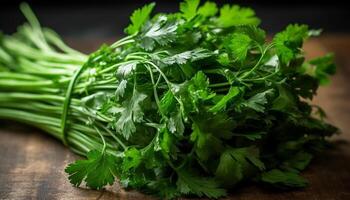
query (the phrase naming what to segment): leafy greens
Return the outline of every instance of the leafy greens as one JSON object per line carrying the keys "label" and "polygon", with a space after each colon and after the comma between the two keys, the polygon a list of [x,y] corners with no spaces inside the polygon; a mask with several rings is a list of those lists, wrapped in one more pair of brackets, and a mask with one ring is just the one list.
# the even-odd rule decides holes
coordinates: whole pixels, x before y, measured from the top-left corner
{"label": "leafy greens", "polygon": [[[27,4],[22,4],[21,8],[29,22],[20,27],[13,36],[0,35],[0,118],[16,120],[40,128],[66,143],[75,152],[87,158],[71,164],[66,168],[71,183],[76,186],[84,184],[89,188],[100,189],[118,180],[124,188],[130,188],[157,195],[162,198],[171,199],[185,195],[214,198],[225,196],[228,189],[236,187],[240,183],[249,181],[281,188],[306,187],[307,181],[299,175],[310,162],[315,152],[325,149],[328,138],[337,132],[336,128],[326,122],[324,111],[310,103],[320,85],[329,84],[329,77],[335,73],[332,53],[306,62],[302,48],[304,40],[320,32],[309,29],[307,25],[293,24],[274,36],[271,42],[266,41],[265,31],[258,27],[260,22],[252,9],[233,5],[225,5],[220,8],[212,1],[201,4],[199,0],[186,0],[180,4],[180,13],[152,15],[154,2],[135,11],[130,17],[131,23],[125,30],[127,36],[110,45],[102,45],[100,49],[87,56],[65,45],[56,33],[46,28],[42,28]],[[72,86],[66,129],[61,132],[62,108],[67,103],[68,86]]]}

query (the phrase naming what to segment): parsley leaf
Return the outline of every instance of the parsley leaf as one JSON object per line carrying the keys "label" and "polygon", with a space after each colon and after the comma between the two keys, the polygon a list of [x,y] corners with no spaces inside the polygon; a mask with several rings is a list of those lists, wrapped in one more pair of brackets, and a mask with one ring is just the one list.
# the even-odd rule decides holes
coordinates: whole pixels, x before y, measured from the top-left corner
{"label": "parsley leaf", "polygon": [[142,112],[142,108],[140,104],[148,97],[144,94],[139,92],[135,89],[131,97],[123,102],[123,106],[124,108],[119,118],[116,123],[116,127],[118,132],[122,133],[122,134],[127,140],[136,130],[135,122],[136,123],[141,122],[143,118],[144,113]]}
{"label": "parsley leaf", "polygon": [[131,23],[125,30],[125,32],[131,35],[137,33],[142,27],[149,18],[152,11],[155,5],[155,3],[151,3],[151,4],[146,5],[140,9],[135,10],[131,16],[130,19],[131,19]]}
{"label": "parsley leaf", "polygon": [[276,169],[273,169],[273,170],[263,173],[261,177],[261,181],[272,185],[278,187],[280,186],[285,187],[305,187],[308,183],[306,180],[297,174],[293,172],[287,172]]}
{"label": "parsley leaf", "polygon": [[141,157],[141,152],[135,148],[129,148],[124,154],[124,158],[122,166],[123,171],[127,171],[133,168],[135,168],[139,166],[141,162],[142,156]]}
{"label": "parsley leaf", "polygon": [[124,65],[122,65],[120,66],[117,71],[117,75],[124,77],[131,75],[131,71],[132,72],[136,69],[137,63],[135,62],[130,62],[132,63],[128,63]]}
{"label": "parsley leaf", "polygon": [[189,21],[194,18],[197,14],[197,9],[199,5],[200,1],[201,0],[185,0],[185,1],[180,3],[180,11],[182,12],[182,16],[188,21]]}
{"label": "parsley leaf", "polygon": [[208,2],[204,2],[206,3],[198,9],[198,13],[203,16],[205,17],[209,17],[214,16],[217,14],[218,10],[217,5],[213,2],[212,2],[206,1]]}
{"label": "parsley leaf", "polygon": [[271,94],[275,90],[271,89],[269,89],[265,91],[257,94],[249,98],[247,101],[242,103],[243,106],[253,109],[258,112],[264,112],[265,108],[265,106],[268,102],[267,99],[267,95]]}
{"label": "parsley leaf", "polygon": [[217,178],[225,185],[229,187],[233,186],[242,180],[247,176],[249,176],[251,172],[253,172],[255,168],[262,170],[266,169],[265,168],[264,163],[261,162],[258,157],[258,152],[256,148],[241,148],[237,149],[229,148],[222,153],[219,164],[215,173]]}
{"label": "parsley leaf", "polygon": [[154,49],[157,43],[158,44],[162,46],[163,46],[167,45],[172,42],[175,41],[176,36],[176,31],[178,27],[178,22],[177,22],[173,20],[169,20],[166,16],[162,15],[158,17],[158,19],[154,22],[149,22],[149,23],[145,25],[144,30],[142,30],[141,41],[140,46],[144,49],[148,51],[150,51]]}
{"label": "parsley leaf", "polygon": [[330,75],[334,75],[336,71],[336,67],[334,63],[334,56],[333,54],[329,54],[323,57],[313,59],[308,62],[310,65],[314,66],[314,71],[311,75],[317,78],[317,79],[321,85],[326,85],[330,83],[329,77]]}
{"label": "parsley leaf", "polygon": [[275,35],[274,39],[273,40],[276,46],[276,51],[282,63],[287,63],[296,57],[296,56],[300,51],[300,49],[302,46],[303,41],[308,37],[308,27],[305,25],[300,25],[294,24],[296,25],[291,25],[287,26],[286,30]]}
{"label": "parsley leaf", "polygon": [[199,111],[199,106],[202,102],[207,100],[210,99],[216,95],[209,89],[209,81],[206,75],[201,71],[199,71],[194,75],[192,79],[181,84],[181,85],[177,84],[173,84],[171,88],[176,95],[181,101],[181,109],[184,115],[187,115],[188,113],[197,112]]}
{"label": "parsley leaf", "polygon": [[119,84],[115,93],[117,97],[123,97],[125,92],[125,90],[127,86],[127,82],[124,78],[123,80],[121,80]]}
{"label": "parsley leaf", "polygon": [[93,150],[87,153],[87,160],[79,160],[74,163],[69,165],[65,170],[69,175],[69,180],[73,185],[78,186],[84,181],[88,187],[96,189],[100,189],[104,187],[104,186],[108,184],[112,185],[114,183],[115,177],[117,174],[117,168],[116,170],[117,163],[117,159],[116,157],[105,152],[100,152],[96,150]]}
{"label": "parsley leaf", "polygon": [[163,62],[165,64],[169,65],[176,64],[174,63],[181,65],[185,64],[188,62],[193,62],[204,59],[210,57],[215,54],[209,51],[209,50],[198,48],[195,49],[190,51],[188,51],[184,52],[167,57],[164,58],[160,61]]}
{"label": "parsley leaf", "polygon": [[304,152],[301,151],[294,155],[283,163],[281,167],[282,168],[289,171],[298,172],[305,169],[309,164],[311,161],[313,156],[310,153]]}
{"label": "parsley leaf", "polygon": [[295,98],[291,92],[283,86],[278,86],[278,97],[274,99],[274,100],[272,103],[272,109],[282,111],[287,111],[294,107],[295,105]]}
{"label": "parsley leaf", "polygon": [[252,40],[248,35],[240,33],[236,33],[234,34],[233,34],[230,40],[230,44],[228,45],[233,54],[233,55],[238,61],[242,61],[246,59],[247,54],[252,42]]}
{"label": "parsley leaf", "polygon": [[226,108],[228,103],[235,97],[240,93],[240,91],[238,87],[231,87],[228,93],[224,96],[212,107],[210,109],[211,112],[218,112]]}
{"label": "parsley leaf", "polygon": [[239,32],[247,35],[247,36],[258,44],[263,46],[266,41],[266,34],[264,30],[256,26],[252,25],[244,25],[246,26],[242,26],[238,27]]}
{"label": "parsley leaf", "polygon": [[[214,155],[220,152],[223,148],[222,143],[222,139],[228,139],[232,137],[232,133],[231,131],[235,126],[234,121],[224,114],[202,113],[202,115],[196,116],[194,118],[194,123],[192,124],[192,128],[193,132],[191,134],[190,138],[192,142],[194,142],[196,148],[196,152],[200,159],[204,160],[208,160],[210,156]],[[220,131],[217,131],[219,127],[221,127]]]}
{"label": "parsley leaf", "polygon": [[258,25],[261,21],[255,16],[255,12],[251,9],[242,7],[242,8],[237,5],[229,6],[231,5],[224,5],[220,10],[220,15],[218,19],[218,23],[220,26],[225,28],[233,26],[246,25]]}
{"label": "parsley leaf", "polygon": [[210,198],[218,198],[226,195],[226,191],[225,190],[220,188],[219,185],[214,179],[197,176],[192,173],[182,170],[183,171],[178,171],[178,175],[177,186],[180,192],[184,194],[193,194],[199,196],[199,197],[206,196]]}

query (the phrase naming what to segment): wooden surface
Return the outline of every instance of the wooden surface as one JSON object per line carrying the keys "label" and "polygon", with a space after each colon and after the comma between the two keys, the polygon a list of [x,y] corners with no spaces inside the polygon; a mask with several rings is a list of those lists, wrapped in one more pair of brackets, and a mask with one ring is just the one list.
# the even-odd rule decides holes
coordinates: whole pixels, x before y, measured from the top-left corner
{"label": "wooden surface", "polygon": [[[123,191],[116,184],[105,191],[95,191],[72,187],[68,181],[64,169],[66,165],[78,157],[60,143],[51,137],[40,131],[17,123],[0,121],[0,199],[51,199],[131,199],[152,199],[154,198],[132,191]],[[309,41],[305,46],[308,58],[323,54],[328,51],[335,51],[337,58],[338,72],[330,86],[320,89],[315,102],[323,107],[328,114],[329,120],[342,130],[342,134],[333,138],[334,142],[338,144],[336,148],[315,159],[303,174],[310,182],[310,186],[305,189],[286,192],[277,192],[250,186],[233,191],[227,199],[244,200],[293,200],[297,199],[306,200],[345,200],[350,199],[350,83],[350,36],[340,35],[336,36],[332,35]],[[72,46],[80,49],[93,49],[97,46],[82,41],[72,43]]]}

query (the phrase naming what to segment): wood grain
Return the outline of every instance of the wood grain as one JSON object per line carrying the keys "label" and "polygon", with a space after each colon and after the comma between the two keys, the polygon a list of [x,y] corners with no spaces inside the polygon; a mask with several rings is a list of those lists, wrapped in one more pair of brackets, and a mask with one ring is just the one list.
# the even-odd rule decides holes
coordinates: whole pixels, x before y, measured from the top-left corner
{"label": "wood grain", "polygon": [[[67,164],[78,157],[71,152],[58,141],[38,130],[17,123],[0,121],[0,199],[21,199],[25,200],[30,199],[85,199],[153,199],[155,198],[133,191],[123,191],[117,184],[104,191],[96,191],[72,187],[68,181],[64,169]],[[301,190],[282,192],[273,191],[252,186],[243,187],[233,191],[227,199],[244,200],[293,200],[297,199],[304,200],[343,200],[350,199],[350,99],[350,36],[344,35],[328,36],[309,41],[305,46],[306,51],[309,58],[324,54],[328,51],[334,51],[337,56],[338,72],[331,85],[320,89],[317,97],[314,101],[325,109],[328,114],[329,120],[342,130],[342,134],[332,138],[337,147],[316,158],[311,165],[303,174],[310,182],[310,186]],[[91,50],[96,48],[100,41],[94,43],[76,40],[71,42],[72,46],[80,49]]]}

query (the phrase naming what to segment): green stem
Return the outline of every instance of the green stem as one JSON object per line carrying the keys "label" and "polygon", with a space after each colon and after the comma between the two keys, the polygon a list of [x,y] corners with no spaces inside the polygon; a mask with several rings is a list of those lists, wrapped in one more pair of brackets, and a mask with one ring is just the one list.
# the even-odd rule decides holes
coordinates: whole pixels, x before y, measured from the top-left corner
{"label": "green stem", "polygon": [[252,69],[245,73],[237,79],[241,80],[247,77],[252,73],[259,67],[261,62],[265,56],[267,51],[274,45],[272,44],[269,45],[263,50],[261,55],[259,59]]}
{"label": "green stem", "polygon": [[131,35],[123,38],[117,41],[111,45],[112,48],[116,48],[116,47],[120,46],[120,44],[124,42],[133,38],[134,36],[135,38],[135,34],[133,35]]}
{"label": "green stem", "polygon": [[219,83],[211,84],[208,86],[214,88],[217,87],[221,87],[228,86],[232,85],[228,82],[223,82],[225,83]]}

